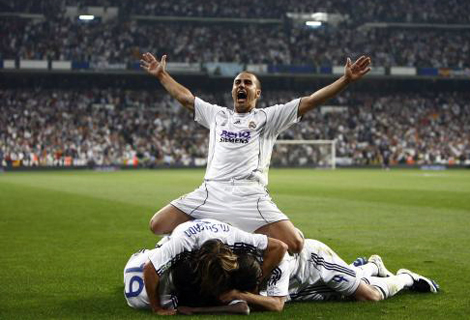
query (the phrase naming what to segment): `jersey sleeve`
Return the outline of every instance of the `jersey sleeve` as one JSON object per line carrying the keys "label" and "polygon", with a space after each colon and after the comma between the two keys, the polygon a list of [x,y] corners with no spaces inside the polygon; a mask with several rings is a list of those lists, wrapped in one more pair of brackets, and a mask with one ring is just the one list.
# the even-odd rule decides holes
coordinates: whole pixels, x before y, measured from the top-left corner
{"label": "jersey sleeve", "polygon": [[197,97],[196,96],[194,106],[195,110],[194,111],[194,120],[205,127],[209,129],[211,125],[215,119],[215,115],[220,111],[226,108],[208,103]]}
{"label": "jersey sleeve", "polygon": [[254,253],[255,251],[261,252],[267,249],[268,243],[268,236],[261,234],[255,234],[249,233],[233,227],[232,227],[232,235],[229,241],[233,243],[226,243],[231,245],[233,249],[237,250],[250,251]]}
{"label": "jersey sleeve", "polygon": [[263,295],[280,297],[284,297],[288,296],[289,290],[289,284],[290,274],[289,263],[288,259],[284,258],[278,266],[271,271],[271,276],[268,281],[266,291],[262,293]]}
{"label": "jersey sleeve", "polygon": [[149,259],[152,263],[158,275],[161,276],[167,269],[171,267],[175,260],[178,259],[179,255],[186,251],[190,251],[194,245],[187,240],[183,238],[176,238],[172,237],[169,241],[165,243],[160,247],[151,251],[149,255]]}
{"label": "jersey sleeve", "polygon": [[275,136],[287,129],[292,125],[299,122],[302,118],[298,116],[298,109],[300,102],[300,98],[291,101],[285,104],[280,104],[269,107],[263,109],[266,113],[267,117],[266,128],[268,132]]}

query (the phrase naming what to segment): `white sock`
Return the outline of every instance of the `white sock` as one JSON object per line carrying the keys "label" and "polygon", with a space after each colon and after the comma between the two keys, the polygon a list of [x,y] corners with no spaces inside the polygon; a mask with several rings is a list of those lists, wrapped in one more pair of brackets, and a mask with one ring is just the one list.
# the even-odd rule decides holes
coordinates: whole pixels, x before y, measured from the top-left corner
{"label": "white sock", "polygon": [[379,277],[369,277],[363,280],[367,282],[371,285],[375,287],[381,292],[384,299],[386,299],[393,296],[403,289],[408,287],[413,284],[413,280],[410,276],[405,274],[383,278]]}
{"label": "white sock", "polygon": [[377,276],[378,272],[378,268],[375,263],[373,263],[369,262],[364,265],[356,267],[357,268],[362,270],[363,272],[363,274],[362,275],[366,277]]}

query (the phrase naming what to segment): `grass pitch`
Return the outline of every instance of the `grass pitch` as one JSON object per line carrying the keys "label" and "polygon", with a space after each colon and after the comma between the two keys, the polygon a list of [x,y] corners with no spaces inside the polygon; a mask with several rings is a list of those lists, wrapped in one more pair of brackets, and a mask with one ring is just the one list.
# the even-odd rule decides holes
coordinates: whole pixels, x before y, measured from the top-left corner
{"label": "grass pitch", "polygon": [[[122,270],[130,255],[139,249],[153,246],[158,239],[148,231],[148,222],[153,213],[173,199],[196,188],[202,181],[204,170],[144,170],[140,171],[92,172],[0,173],[0,294],[0,319],[74,318],[79,319],[126,319],[155,318],[151,313],[128,308],[123,295]],[[338,170],[334,171],[273,169],[270,174],[270,192],[275,202],[308,237],[318,239],[328,244],[348,262],[359,256],[380,253],[390,271],[405,267],[433,278],[441,285],[442,291],[439,295],[406,293],[378,303],[326,302],[287,304],[284,313],[254,313],[249,318],[360,319],[468,319],[470,307],[468,276],[470,272],[470,172],[462,170],[433,172],[412,170]],[[213,319],[234,316],[209,316]]]}

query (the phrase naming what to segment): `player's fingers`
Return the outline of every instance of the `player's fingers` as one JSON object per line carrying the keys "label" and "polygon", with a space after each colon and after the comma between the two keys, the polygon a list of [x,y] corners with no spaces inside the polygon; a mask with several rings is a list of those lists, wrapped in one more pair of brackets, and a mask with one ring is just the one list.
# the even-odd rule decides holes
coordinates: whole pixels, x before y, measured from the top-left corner
{"label": "player's fingers", "polygon": [[366,59],[365,59],[359,63],[359,67],[362,68],[364,68],[370,65],[371,64],[371,60],[370,57],[366,57]]}
{"label": "player's fingers", "polygon": [[147,62],[150,62],[151,59],[148,52],[146,54],[145,52],[142,56],[142,59]]}
{"label": "player's fingers", "polygon": [[149,53],[147,53],[150,60],[149,62],[152,61],[157,61],[158,63],[158,60],[153,54]]}
{"label": "player's fingers", "polygon": [[348,57],[347,59],[346,66],[349,67],[351,66],[351,59]]}
{"label": "player's fingers", "polygon": [[362,76],[368,73],[371,69],[370,67],[369,67],[365,69],[360,71],[360,76]]}
{"label": "player's fingers", "polygon": [[360,65],[366,60],[367,60],[367,57],[363,55],[364,56],[359,57],[355,62],[355,64]]}
{"label": "player's fingers", "polygon": [[161,61],[162,66],[165,67],[166,65],[166,63],[167,55],[163,55]]}

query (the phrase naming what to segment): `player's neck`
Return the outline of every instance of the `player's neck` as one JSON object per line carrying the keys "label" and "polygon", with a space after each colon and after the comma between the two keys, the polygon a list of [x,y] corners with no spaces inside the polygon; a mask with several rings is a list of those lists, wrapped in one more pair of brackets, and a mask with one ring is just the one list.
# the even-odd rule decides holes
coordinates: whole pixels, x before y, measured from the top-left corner
{"label": "player's neck", "polygon": [[251,106],[245,106],[247,107],[241,106],[236,106],[235,104],[234,109],[235,113],[242,114],[248,113],[252,112],[255,108],[255,105]]}

